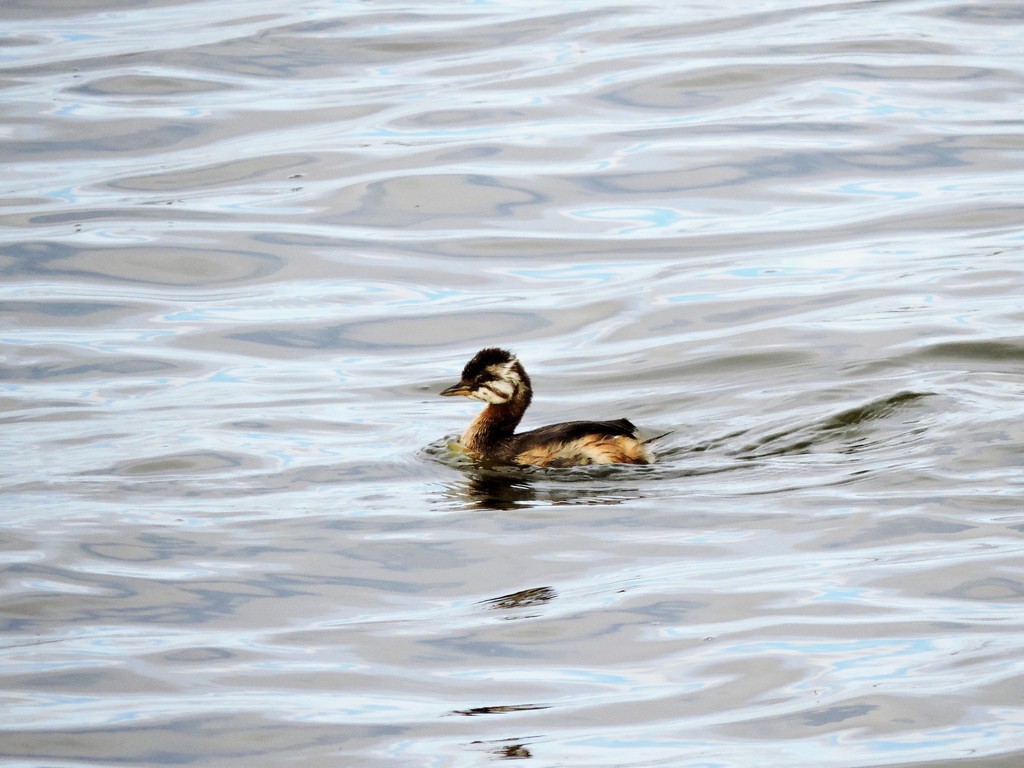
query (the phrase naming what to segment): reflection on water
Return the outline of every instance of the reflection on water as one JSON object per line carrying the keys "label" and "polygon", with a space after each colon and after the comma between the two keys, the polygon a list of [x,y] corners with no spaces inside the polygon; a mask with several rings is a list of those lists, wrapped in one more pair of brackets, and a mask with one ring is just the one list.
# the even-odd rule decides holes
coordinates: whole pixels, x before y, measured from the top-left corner
{"label": "reflection on water", "polygon": [[524,711],[537,710],[541,710],[549,708],[547,705],[518,705],[514,706],[502,706],[480,707],[467,710],[456,711],[451,713],[456,715],[471,716],[512,713]]}
{"label": "reflection on water", "polygon": [[555,598],[558,594],[549,587],[539,587],[519,591],[514,593],[483,601],[495,609],[508,609],[529,606],[541,605]]}
{"label": "reflection on water", "polygon": [[[7,4],[0,48],[5,115],[0,196],[0,404],[5,424],[1,469],[3,766],[317,764],[477,766],[514,758],[543,765],[1002,768],[1022,762],[1024,424],[1020,108],[1024,14],[998,2],[612,4],[591,0],[546,9],[518,2],[441,5],[232,2],[67,5],[48,1]],[[448,439],[472,414],[436,405],[436,393],[474,350],[498,344],[518,352],[538,391],[523,428],[570,419],[628,418],[661,439],[655,466],[548,469],[479,466],[449,450]]]}

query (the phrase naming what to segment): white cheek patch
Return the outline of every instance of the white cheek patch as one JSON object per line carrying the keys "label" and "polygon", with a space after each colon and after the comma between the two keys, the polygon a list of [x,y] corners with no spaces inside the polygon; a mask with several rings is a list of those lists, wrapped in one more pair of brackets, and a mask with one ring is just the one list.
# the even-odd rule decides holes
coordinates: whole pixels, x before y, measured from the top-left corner
{"label": "white cheek patch", "polygon": [[473,398],[489,404],[502,404],[508,400],[498,396],[488,388],[481,388],[473,392]]}
{"label": "white cheek patch", "polygon": [[504,380],[498,380],[487,384],[488,388],[494,392],[498,397],[502,397],[506,401],[510,399],[515,391],[515,387],[514,383]]}
{"label": "white cheek patch", "polygon": [[520,376],[514,369],[515,362],[491,366],[487,371],[493,378],[475,389],[472,395],[473,398],[487,403],[496,405],[508,402],[512,397],[521,382]]}
{"label": "white cheek patch", "polygon": [[514,386],[508,382],[500,380],[486,383],[474,390],[472,394],[473,398],[492,404],[502,404],[508,402],[514,391]]}
{"label": "white cheek patch", "polygon": [[514,388],[521,384],[521,379],[516,369],[517,361],[512,360],[501,367],[498,377],[503,382],[510,383]]}

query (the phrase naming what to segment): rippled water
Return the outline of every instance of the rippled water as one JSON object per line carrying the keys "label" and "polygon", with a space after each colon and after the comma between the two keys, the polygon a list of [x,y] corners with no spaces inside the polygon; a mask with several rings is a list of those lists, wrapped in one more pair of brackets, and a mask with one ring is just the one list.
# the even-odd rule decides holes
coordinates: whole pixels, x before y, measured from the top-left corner
{"label": "rippled water", "polygon": [[[0,49],[3,118],[1,191],[2,577],[2,766],[224,765],[481,766],[518,758],[539,766],[1010,768],[1024,763],[1024,19],[1019,3],[925,0],[877,2],[495,3],[58,2],[6,3]],[[657,466],[545,471],[477,470],[446,447],[477,408],[435,397],[478,348],[510,345],[531,373],[537,393],[526,426],[568,418],[631,418],[651,434],[668,431]]]}

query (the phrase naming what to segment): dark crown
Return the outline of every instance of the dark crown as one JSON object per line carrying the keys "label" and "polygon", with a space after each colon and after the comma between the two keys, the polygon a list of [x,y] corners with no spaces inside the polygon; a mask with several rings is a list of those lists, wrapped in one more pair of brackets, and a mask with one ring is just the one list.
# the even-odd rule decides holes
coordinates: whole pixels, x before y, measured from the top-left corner
{"label": "dark crown", "polygon": [[490,366],[497,364],[503,364],[515,360],[515,356],[509,351],[499,348],[498,347],[481,349],[465,366],[462,373],[462,380],[467,381],[475,379]]}

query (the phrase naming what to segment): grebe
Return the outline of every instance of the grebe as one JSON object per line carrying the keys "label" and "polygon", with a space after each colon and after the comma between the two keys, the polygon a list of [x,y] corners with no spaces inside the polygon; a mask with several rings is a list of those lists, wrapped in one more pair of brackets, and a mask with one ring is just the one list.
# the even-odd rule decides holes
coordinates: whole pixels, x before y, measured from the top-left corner
{"label": "grebe", "polygon": [[531,382],[520,362],[511,352],[499,348],[484,348],[464,366],[460,381],[439,393],[443,396],[463,396],[484,402],[488,405],[472,422],[459,438],[459,444],[478,457],[499,463],[556,467],[614,463],[649,464],[654,462],[654,455],[636,435],[636,427],[626,419],[606,421],[576,421],[559,423],[516,434],[515,430],[532,400]]}

